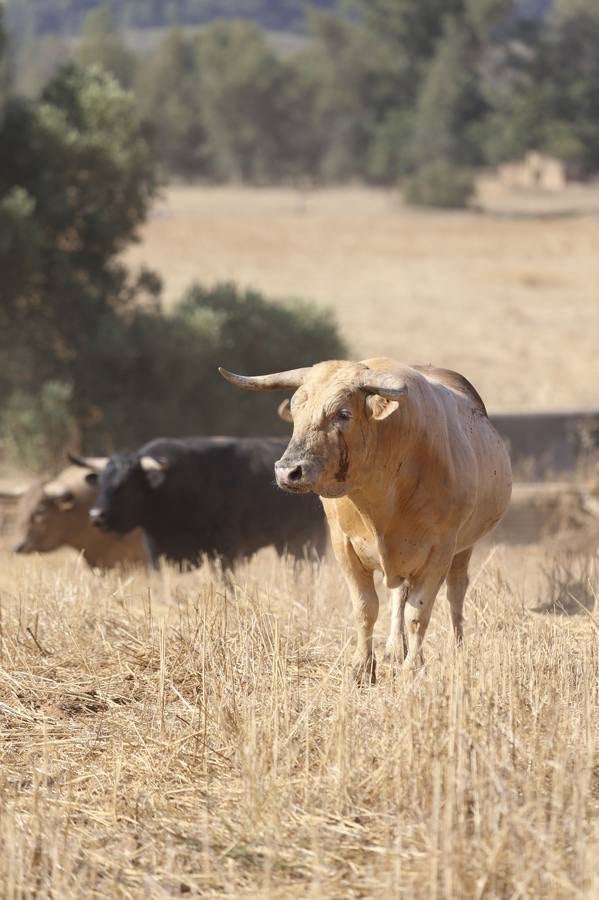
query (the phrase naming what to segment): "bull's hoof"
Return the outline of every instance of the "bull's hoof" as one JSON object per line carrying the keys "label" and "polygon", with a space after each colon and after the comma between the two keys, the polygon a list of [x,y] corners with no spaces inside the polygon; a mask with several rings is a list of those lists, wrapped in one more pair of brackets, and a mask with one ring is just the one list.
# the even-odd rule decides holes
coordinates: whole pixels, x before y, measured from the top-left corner
{"label": "bull's hoof", "polygon": [[387,643],[383,658],[383,662],[394,670],[398,670],[402,667],[406,656],[403,646],[392,643]]}
{"label": "bull's hoof", "polygon": [[376,685],[376,661],[374,655],[365,659],[361,659],[355,662],[353,666],[353,678],[356,683],[362,685]]}
{"label": "bull's hoof", "polygon": [[422,671],[424,667],[424,658],[421,654],[415,657],[410,658],[409,656],[404,660],[402,666],[402,670],[407,671],[414,673]]}

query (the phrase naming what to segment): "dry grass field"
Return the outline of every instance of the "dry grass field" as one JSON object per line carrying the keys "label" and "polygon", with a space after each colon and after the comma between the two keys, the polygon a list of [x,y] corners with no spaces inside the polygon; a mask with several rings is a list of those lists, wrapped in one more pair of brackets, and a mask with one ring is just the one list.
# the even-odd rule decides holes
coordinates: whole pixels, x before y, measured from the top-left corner
{"label": "dry grass field", "polygon": [[[466,608],[466,645],[460,653],[453,647],[445,598],[439,596],[427,638],[427,665],[418,675],[394,674],[381,663],[376,687],[357,688],[345,677],[352,639],[349,605],[336,568],[328,562],[293,565],[266,551],[225,579],[207,568],[185,576],[167,568],[159,574],[94,574],[69,554],[23,559],[0,554],[0,892],[3,898],[162,898],[179,896],[277,898],[589,898],[599,897],[599,647],[597,614],[586,611],[599,587],[598,559],[587,556],[567,560],[560,570],[540,549],[522,551],[480,551]],[[571,616],[529,611],[562,594],[576,597]],[[387,606],[376,631],[382,644]]]}
{"label": "dry grass field", "polygon": [[[437,600],[425,645],[426,665],[419,673],[392,672],[380,659],[377,686],[360,688],[347,677],[354,636],[347,590],[333,561],[292,563],[268,550],[225,574],[207,565],[187,575],[165,566],[159,571],[92,572],[70,551],[35,558],[10,555],[10,519],[0,520],[0,779],[0,898],[4,900],[198,897],[453,900],[597,900],[599,890],[599,533],[579,530],[569,555],[561,532],[546,539],[541,515],[536,545],[488,545],[477,550],[466,607],[465,647],[455,650],[444,593]],[[387,193],[354,189],[301,194],[283,190],[170,188],[127,259],[162,271],[171,304],[194,277],[207,284],[227,278],[275,296],[297,295],[333,306],[355,357],[378,354],[457,367],[472,379],[492,408],[599,405],[599,221],[591,215],[537,220],[409,211]],[[384,601],[376,634],[381,657],[389,610]]]}
{"label": "dry grass field", "polygon": [[[487,203],[499,216],[466,212],[416,211],[404,207],[391,192],[354,188],[303,192],[281,189],[174,187],[167,190],[142,234],[142,242],[126,254],[130,264],[146,263],[164,274],[167,304],[173,303],[194,278],[208,284],[225,279],[261,289],[273,296],[299,296],[333,307],[355,358],[385,354],[404,361],[430,362],[459,369],[474,382],[492,410],[599,405],[599,188],[573,188],[561,195],[505,197],[485,186]],[[526,218],[536,209],[544,218]],[[560,215],[579,208],[580,216]]]}

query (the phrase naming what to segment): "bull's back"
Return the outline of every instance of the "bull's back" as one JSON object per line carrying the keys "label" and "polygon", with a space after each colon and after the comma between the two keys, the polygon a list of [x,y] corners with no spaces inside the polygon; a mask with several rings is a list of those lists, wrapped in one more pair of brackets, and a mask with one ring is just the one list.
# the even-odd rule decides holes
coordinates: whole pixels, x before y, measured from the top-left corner
{"label": "bull's back", "polygon": [[508,507],[511,494],[512,477],[510,459],[504,442],[489,420],[484,403],[472,385],[462,376],[452,371],[430,367],[417,367],[429,383],[429,387],[435,395],[439,410],[443,409],[449,444],[449,454],[452,461],[455,494],[468,497],[462,522],[458,531],[458,551],[471,546],[498,524]]}

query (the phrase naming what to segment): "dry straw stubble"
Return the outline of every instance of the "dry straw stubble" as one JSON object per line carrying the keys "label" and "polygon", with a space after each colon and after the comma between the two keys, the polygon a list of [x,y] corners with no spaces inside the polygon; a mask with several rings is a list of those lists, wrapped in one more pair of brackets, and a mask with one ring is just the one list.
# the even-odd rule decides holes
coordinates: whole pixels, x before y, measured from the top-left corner
{"label": "dry straw stubble", "polygon": [[[141,574],[97,576],[73,560],[2,560],[1,593],[0,726],[2,762],[0,778],[0,881],[3,897],[162,897],[179,895],[257,897],[594,897],[599,890],[599,760],[597,756],[597,624],[588,611],[572,617],[531,615],[521,593],[510,585],[511,559],[502,551],[489,562],[468,597],[465,651],[454,651],[445,599],[438,599],[427,641],[427,666],[419,676],[393,675],[381,664],[379,685],[359,690],[344,677],[351,652],[352,627],[344,588],[332,563],[294,565],[266,552],[228,578],[208,569],[184,576],[168,568],[149,580]],[[382,645],[384,621],[376,631]]]}

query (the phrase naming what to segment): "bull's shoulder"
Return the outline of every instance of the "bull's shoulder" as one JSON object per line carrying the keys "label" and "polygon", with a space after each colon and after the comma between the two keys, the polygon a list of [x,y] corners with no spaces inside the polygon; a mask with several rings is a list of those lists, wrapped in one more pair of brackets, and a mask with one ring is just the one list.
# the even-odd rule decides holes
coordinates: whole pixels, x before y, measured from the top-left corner
{"label": "bull's shoulder", "polygon": [[476,407],[484,416],[488,415],[485,404],[477,391],[471,383],[461,374],[451,370],[437,367],[430,365],[412,365],[411,367],[432,380],[437,381],[449,388],[465,394],[470,397]]}

